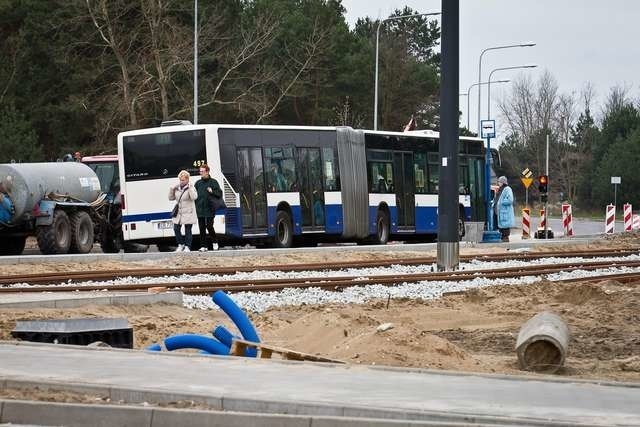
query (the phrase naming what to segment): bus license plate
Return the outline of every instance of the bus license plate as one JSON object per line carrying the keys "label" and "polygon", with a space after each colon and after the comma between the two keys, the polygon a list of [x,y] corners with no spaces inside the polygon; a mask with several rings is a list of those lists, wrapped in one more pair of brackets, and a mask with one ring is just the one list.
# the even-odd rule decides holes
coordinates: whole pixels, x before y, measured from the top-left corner
{"label": "bus license plate", "polygon": [[158,229],[162,230],[165,229],[171,229],[173,228],[173,224],[172,221],[161,221],[163,222],[158,222],[157,225]]}

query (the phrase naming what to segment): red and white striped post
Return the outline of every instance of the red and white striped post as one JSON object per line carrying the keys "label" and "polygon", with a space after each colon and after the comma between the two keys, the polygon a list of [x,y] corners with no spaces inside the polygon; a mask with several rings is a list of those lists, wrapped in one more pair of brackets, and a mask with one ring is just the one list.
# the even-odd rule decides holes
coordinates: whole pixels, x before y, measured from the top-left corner
{"label": "red and white striped post", "polygon": [[546,224],[546,220],[545,211],[544,209],[540,209],[540,222],[538,228],[538,232],[539,230],[540,234],[544,233],[544,231]]}
{"label": "red and white striped post", "polygon": [[632,205],[626,202],[623,206],[624,229],[625,232],[631,232],[632,230]]}
{"label": "red and white striped post", "polygon": [[528,208],[523,208],[522,211],[522,239],[529,239],[530,237],[530,209]]}
{"label": "red and white striped post", "polygon": [[612,234],[614,233],[615,225],[615,205],[609,204],[606,208],[605,232],[607,234]]}
{"label": "red and white striped post", "polygon": [[636,230],[640,229],[640,215],[637,214],[633,214],[632,225],[632,230],[634,231],[638,231]]}
{"label": "red and white striped post", "polygon": [[567,236],[573,236],[572,221],[572,206],[569,204],[562,204],[562,215],[564,235]]}

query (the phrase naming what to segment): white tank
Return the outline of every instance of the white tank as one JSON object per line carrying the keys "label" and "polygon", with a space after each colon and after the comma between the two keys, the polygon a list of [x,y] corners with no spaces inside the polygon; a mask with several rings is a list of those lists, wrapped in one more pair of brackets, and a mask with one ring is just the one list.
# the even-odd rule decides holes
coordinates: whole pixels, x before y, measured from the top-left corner
{"label": "white tank", "polygon": [[0,181],[5,182],[9,178],[12,187],[9,195],[15,206],[15,214],[12,221],[15,223],[20,221],[25,213],[30,213],[39,202],[51,194],[69,196],[80,201],[91,203],[97,199],[101,192],[100,182],[94,171],[87,165],[75,162],[51,162],[47,163],[22,163],[0,164]]}

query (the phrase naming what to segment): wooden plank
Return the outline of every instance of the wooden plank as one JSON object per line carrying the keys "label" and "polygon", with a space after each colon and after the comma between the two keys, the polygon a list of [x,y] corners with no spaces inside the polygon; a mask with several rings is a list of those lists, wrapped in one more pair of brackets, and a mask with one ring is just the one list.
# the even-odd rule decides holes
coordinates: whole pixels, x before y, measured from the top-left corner
{"label": "wooden plank", "polygon": [[231,350],[231,354],[238,356],[244,356],[247,348],[255,348],[258,352],[258,357],[268,359],[272,358],[273,353],[279,354],[283,359],[287,360],[308,361],[334,363],[345,363],[344,361],[322,357],[293,350],[250,341],[234,338],[232,342]]}

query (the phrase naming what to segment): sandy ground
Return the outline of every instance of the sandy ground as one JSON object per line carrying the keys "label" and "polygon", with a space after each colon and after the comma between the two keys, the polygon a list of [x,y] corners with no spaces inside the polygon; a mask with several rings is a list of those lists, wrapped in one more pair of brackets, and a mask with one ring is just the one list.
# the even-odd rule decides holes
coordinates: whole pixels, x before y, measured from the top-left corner
{"label": "sandy ground", "polygon": [[[524,286],[500,286],[454,294],[432,301],[393,300],[374,301],[361,305],[303,306],[273,309],[261,314],[249,314],[263,341],[275,345],[354,363],[492,373],[540,375],[519,371],[514,346],[519,329],[530,317],[543,310],[550,310],[560,315],[568,325],[572,336],[565,366],[556,375],[562,377],[640,382],[640,287],[638,283],[624,284],[608,280],[595,284],[555,284],[548,282]],[[169,305],[148,306],[88,306],[83,308],[62,310],[46,309],[28,310],[0,309],[0,339],[8,340],[16,320],[91,317],[125,317],[134,329],[135,348],[143,348],[173,334],[196,333],[208,335],[217,324],[222,324],[233,331],[231,321],[220,311],[196,311]],[[36,265],[0,266],[0,275],[40,271],[87,270],[84,264],[47,264]],[[244,257],[233,258],[233,265],[277,264],[295,262],[317,262],[325,259],[286,255],[288,256]],[[422,252],[352,253],[338,250],[332,254],[331,259],[374,259],[436,255]],[[189,259],[189,265],[230,265],[230,260],[211,257],[178,256],[162,263],[163,266],[182,265]],[[613,239],[603,239],[588,247],[640,247],[640,235],[630,235]],[[144,262],[132,263],[101,263],[91,268],[133,268],[151,265]],[[392,323],[394,327],[382,333],[376,330],[382,323]],[[550,245],[536,249],[542,251],[559,249]],[[586,246],[559,246],[569,250]],[[462,253],[478,250],[487,251],[480,248],[470,248]]]}

